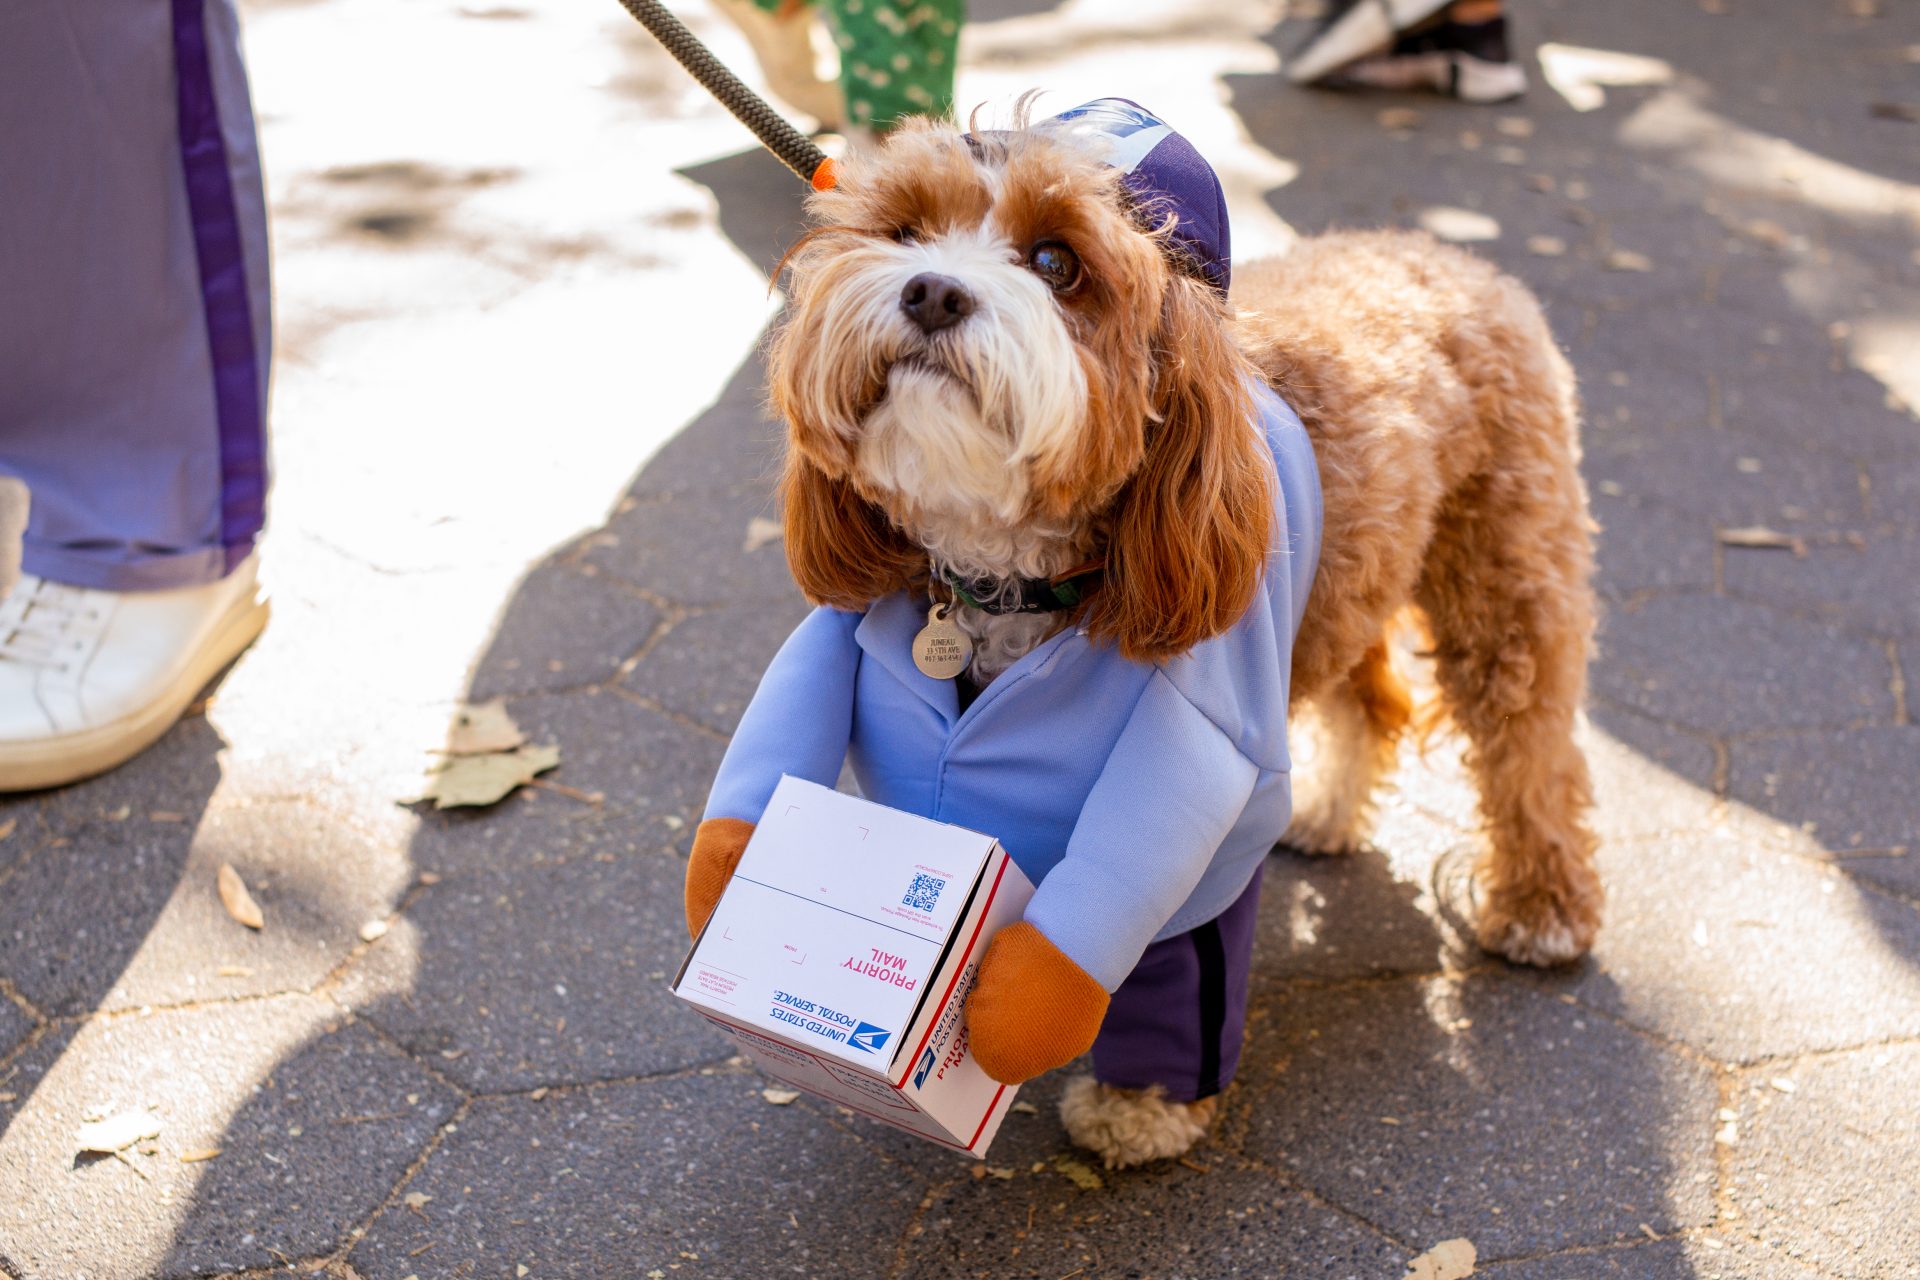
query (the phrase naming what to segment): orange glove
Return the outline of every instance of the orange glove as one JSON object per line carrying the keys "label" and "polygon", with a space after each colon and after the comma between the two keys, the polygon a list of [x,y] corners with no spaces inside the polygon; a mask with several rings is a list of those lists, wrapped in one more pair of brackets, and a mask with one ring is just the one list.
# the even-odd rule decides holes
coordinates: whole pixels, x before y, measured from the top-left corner
{"label": "orange glove", "polygon": [[686,873],[684,895],[686,916],[690,936],[697,936],[714,909],[733,874],[755,828],[754,823],[734,818],[706,819],[698,826]]}
{"label": "orange glove", "polygon": [[967,1000],[966,1017],[972,1051],[986,1074],[1003,1083],[1016,1084],[1072,1061],[1091,1047],[1107,1011],[1110,996],[1101,985],[1064,954],[1033,925],[1022,920],[1001,930],[991,941],[981,962],[978,979]]}

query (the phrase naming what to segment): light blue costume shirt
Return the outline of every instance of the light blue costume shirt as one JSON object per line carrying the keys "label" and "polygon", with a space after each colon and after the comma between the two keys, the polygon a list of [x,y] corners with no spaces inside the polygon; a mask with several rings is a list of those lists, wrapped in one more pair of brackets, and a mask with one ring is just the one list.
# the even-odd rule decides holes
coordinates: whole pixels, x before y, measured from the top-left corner
{"label": "light blue costume shirt", "polygon": [[1150,942],[1192,929],[1219,914],[1240,895],[1287,824],[1291,811],[1287,719],[1291,650],[1318,559],[1323,506],[1310,441],[1293,410],[1264,386],[1257,389],[1258,418],[1276,461],[1276,546],[1251,607],[1234,628],[1158,665],[1134,662],[1072,628],[1055,635],[994,679],[962,714],[953,682],[928,678],[914,666],[910,646],[927,613],[927,602],[899,592],[876,601],[864,614],[818,608],[793,632],[767,671],[721,763],[705,815],[758,821],[783,772],[832,787],[849,758],[862,793],[875,802],[995,836],[1037,888],[1025,917],[1109,991],[1118,988]]}

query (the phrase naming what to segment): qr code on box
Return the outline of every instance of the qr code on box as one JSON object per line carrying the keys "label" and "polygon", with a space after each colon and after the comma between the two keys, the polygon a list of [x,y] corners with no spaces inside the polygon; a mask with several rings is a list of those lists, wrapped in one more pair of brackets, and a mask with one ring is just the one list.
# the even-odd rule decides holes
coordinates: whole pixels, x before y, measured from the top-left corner
{"label": "qr code on box", "polygon": [[918,911],[932,912],[947,881],[935,876],[916,873],[902,900],[903,905]]}

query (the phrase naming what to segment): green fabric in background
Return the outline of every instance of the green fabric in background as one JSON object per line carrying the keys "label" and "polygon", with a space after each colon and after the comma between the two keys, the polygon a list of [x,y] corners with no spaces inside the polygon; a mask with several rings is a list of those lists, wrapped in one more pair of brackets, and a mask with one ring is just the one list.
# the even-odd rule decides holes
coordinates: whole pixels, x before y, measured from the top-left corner
{"label": "green fabric in background", "polygon": [[[951,115],[959,30],[964,19],[964,0],[816,0],[832,30],[841,60],[840,84],[846,99],[850,124],[885,131],[907,115]],[[771,13],[780,10],[785,0],[753,0],[757,6]]]}

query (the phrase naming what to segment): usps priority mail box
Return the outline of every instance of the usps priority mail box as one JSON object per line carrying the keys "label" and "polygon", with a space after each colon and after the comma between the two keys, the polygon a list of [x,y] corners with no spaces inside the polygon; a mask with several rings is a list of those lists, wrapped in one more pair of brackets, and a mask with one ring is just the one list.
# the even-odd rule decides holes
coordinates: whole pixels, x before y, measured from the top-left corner
{"label": "usps priority mail box", "polygon": [[983,1156],[1016,1092],[988,1077],[969,1052],[963,1009],[987,943],[999,928],[1020,918],[1033,887],[992,837],[911,815],[787,776],[780,782],[718,904],[673,983],[673,991],[740,1044],[760,1069],[779,1080],[953,1149]]}

